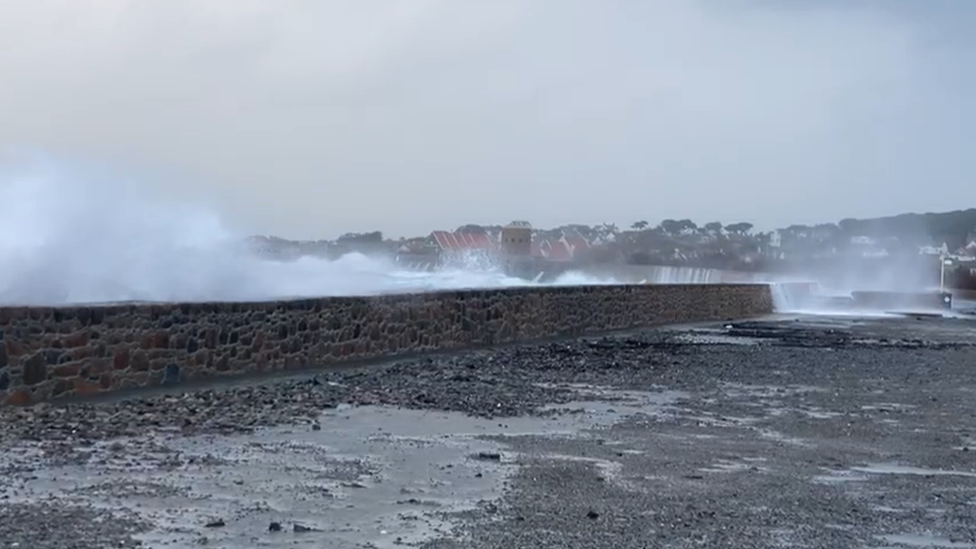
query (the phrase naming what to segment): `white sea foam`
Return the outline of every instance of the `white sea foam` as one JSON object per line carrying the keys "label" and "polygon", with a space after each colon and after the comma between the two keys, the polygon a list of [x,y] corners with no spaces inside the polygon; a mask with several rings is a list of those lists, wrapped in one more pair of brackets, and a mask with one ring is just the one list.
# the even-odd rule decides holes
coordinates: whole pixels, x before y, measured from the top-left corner
{"label": "white sea foam", "polygon": [[[233,232],[214,211],[198,204],[171,202],[150,192],[146,186],[103,176],[37,154],[0,156],[0,202],[4,207],[0,222],[0,304],[48,305],[129,301],[246,301],[325,296],[371,295],[456,289],[525,286],[636,283],[724,283],[733,282],[772,283],[805,278],[678,267],[625,267],[567,272],[545,283],[508,276],[481,257],[453,261],[435,272],[410,271],[390,260],[351,253],[333,261],[308,256],[292,261],[272,261],[253,254],[243,244],[246,234]],[[775,307],[780,312],[807,310],[787,289],[773,287]]]}
{"label": "white sea foam", "polygon": [[[485,264],[459,265],[433,272],[416,272],[400,268],[392,261],[351,253],[333,261],[306,256],[291,262],[268,261],[251,253],[240,244],[246,235],[233,233],[214,212],[198,205],[170,202],[148,192],[144,186],[78,174],[86,170],[69,169],[37,154],[21,155],[3,164],[0,173],[0,203],[5,207],[0,222],[0,304],[54,304],[126,301],[243,301],[315,296],[361,295],[470,288],[489,288],[529,285],[533,282],[509,276]],[[577,273],[567,273],[549,284],[613,283]]]}

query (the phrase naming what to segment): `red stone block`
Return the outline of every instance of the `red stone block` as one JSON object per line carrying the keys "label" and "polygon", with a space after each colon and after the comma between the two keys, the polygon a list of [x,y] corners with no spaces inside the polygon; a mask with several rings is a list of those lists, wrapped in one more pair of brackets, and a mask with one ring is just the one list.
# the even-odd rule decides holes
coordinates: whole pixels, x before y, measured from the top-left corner
{"label": "red stone block", "polygon": [[21,389],[13,392],[6,397],[5,402],[7,405],[18,406],[26,406],[32,404],[32,395],[30,391],[26,389]]}
{"label": "red stone block", "polygon": [[24,354],[26,350],[26,346],[22,342],[15,340],[10,339],[6,339],[5,342],[8,356],[13,357],[19,356]]}
{"label": "red stone block", "polygon": [[132,357],[130,361],[130,368],[135,371],[147,371],[150,365],[149,360],[145,352],[140,350],[135,353]]}
{"label": "red stone block", "polygon": [[67,379],[57,379],[54,384],[51,395],[54,398],[64,395],[73,391],[74,387],[74,381]]}
{"label": "red stone block", "polygon": [[133,375],[129,378],[134,385],[140,387],[145,386],[149,383],[150,376],[148,372],[140,372]]}
{"label": "red stone block", "polygon": [[123,347],[116,350],[113,357],[113,368],[116,370],[123,370],[128,369],[130,362],[130,357],[128,348]]}
{"label": "red stone block", "polygon": [[80,360],[91,357],[93,353],[93,348],[86,346],[84,347],[79,347],[71,349],[69,355],[72,360]]}
{"label": "red stone block", "polygon": [[165,349],[169,347],[169,334],[164,331],[157,331],[153,337],[153,347],[159,349]]}
{"label": "red stone block", "polygon": [[165,358],[169,357],[169,353],[167,350],[157,349],[145,350],[145,354],[148,360],[152,362],[158,359]]}
{"label": "red stone block", "polygon": [[55,367],[53,373],[55,377],[66,378],[77,377],[80,373],[81,369],[81,365],[76,363],[70,363]]}
{"label": "red stone block", "polygon": [[100,393],[102,390],[100,385],[84,379],[80,378],[75,380],[75,386],[74,391],[77,396],[91,396]]}
{"label": "red stone block", "polygon": [[108,372],[112,369],[108,360],[101,358],[87,360],[88,368],[88,373],[91,375],[96,375]]}
{"label": "red stone block", "polygon": [[88,345],[90,340],[90,334],[88,330],[74,333],[62,338],[62,345],[66,348],[70,348],[83,347]]}

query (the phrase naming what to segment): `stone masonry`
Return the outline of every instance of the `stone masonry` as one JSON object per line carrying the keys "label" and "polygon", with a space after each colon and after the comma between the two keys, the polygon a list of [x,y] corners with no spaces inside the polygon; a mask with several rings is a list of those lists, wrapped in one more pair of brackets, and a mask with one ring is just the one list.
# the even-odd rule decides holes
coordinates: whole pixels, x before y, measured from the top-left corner
{"label": "stone masonry", "polygon": [[345,361],[357,361],[471,347],[574,336],[653,325],[757,316],[772,313],[772,297],[767,285],[608,285],[459,291],[371,297],[338,297],[263,303],[122,304],[109,306],[0,308],[0,404],[23,405],[71,396],[89,396],[107,392],[237,375],[321,367]]}

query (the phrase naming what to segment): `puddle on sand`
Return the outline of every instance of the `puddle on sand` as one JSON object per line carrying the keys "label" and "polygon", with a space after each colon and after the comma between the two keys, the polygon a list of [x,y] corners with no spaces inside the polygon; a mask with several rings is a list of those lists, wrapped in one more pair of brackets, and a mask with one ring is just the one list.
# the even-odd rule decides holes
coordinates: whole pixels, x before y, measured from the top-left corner
{"label": "puddle on sand", "polygon": [[720,415],[710,412],[702,412],[698,415],[681,415],[680,418],[690,421],[695,421],[698,426],[737,427],[745,427],[755,425],[760,423],[766,418],[762,417],[745,417],[724,415]]}
{"label": "puddle on sand", "polygon": [[832,412],[820,410],[821,409],[809,408],[811,409],[798,410],[798,412],[812,419],[822,419],[826,420],[844,416],[845,414],[837,412]]}
{"label": "puddle on sand", "polygon": [[[20,500],[62,497],[107,509],[133,509],[160,526],[141,540],[151,546],[197,544],[223,548],[291,547],[350,548],[369,542],[381,548],[422,541],[451,528],[435,512],[467,509],[476,501],[498,499],[514,467],[500,444],[478,438],[485,435],[568,434],[620,419],[616,414],[573,414],[547,419],[529,418],[479,419],[456,413],[414,411],[377,407],[338,408],[322,416],[319,431],[308,426],[273,428],[247,435],[183,437],[167,435],[127,441],[125,452],[103,452],[85,466],[40,468],[35,477],[15,489]],[[164,447],[176,465],[165,469],[142,447]],[[226,524],[218,529],[202,527],[215,518]],[[281,523],[283,532],[268,532],[271,522]],[[293,533],[294,524],[310,527],[313,531]]]}
{"label": "puddle on sand", "polygon": [[947,549],[976,549],[976,543],[960,542],[931,535],[905,534],[900,535],[886,535],[876,536],[876,539],[885,543],[894,544],[895,546],[924,548]]}
{"label": "puddle on sand", "polygon": [[699,468],[698,471],[706,473],[713,473],[718,474],[727,473],[750,472],[754,473],[763,472],[768,472],[768,467],[757,465],[758,461],[753,458],[744,458],[740,461],[727,459],[720,459],[713,463],[707,467]]}
{"label": "puddle on sand", "polygon": [[790,437],[780,432],[770,429],[764,429],[760,428],[755,430],[761,438],[774,441],[778,443],[787,444],[800,447],[810,447],[811,443],[795,437]]}
{"label": "puddle on sand", "polygon": [[761,345],[768,342],[760,338],[744,336],[727,335],[724,330],[707,331],[703,330],[696,330],[696,331],[680,335],[675,338],[679,342],[694,344],[717,345],[748,345],[750,346]]}
{"label": "puddle on sand", "polygon": [[741,383],[725,382],[720,384],[726,397],[732,397],[739,398],[743,397],[776,398],[780,398],[788,396],[798,396],[806,394],[825,392],[825,389],[816,386],[800,385],[793,384],[780,386],[778,385],[753,385]]}
{"label": "puddle on sand", "polygon": [[967,452],[976,451],[976,438],[966,435],[962,435],[960,441],[961,445],[952,447],[953,450],[958,451]]}
{"label": "puddle on sand", "polygon": [[572,422],[572,415],[585,414],[587,423],[611,424],[622,417],[639,414],[654,416],[663,416],[676,412],[675,405],[681,400],[690,397],[687,392],[664,390],[654,392],[622,391],[586,385],[539,385],[545,388],[567,388],[575,390],[579,394],[580,400],[559,404],[546,405],[538,408],[543,411],[570,413],[567,417],[559,416],[563,422]]}
{"label": "puddle on sand", "polygon": [[954,476],[976,478],[976,473],[971,472],[934,469],[915,467],[888,463],[890,464],[870,464],[866,466],[858,467],[852,467],[850,471],[873,474],[900,475],[937,476]]}
{"label": "puddle on sand", "polygon": [[[788,414],[795,414],[805,416],[810,419],[828,420],[844,416],[846,414],[839,412],[830,412],[814,407],[776,407],[768,409],[767,414],[770,417],[782,417]],[[762,403],[757,403],[755,407],[761,407],[766,406]]]}
{"label": "puddle on sand", "polygon": [[869,477],[865,475],[857,475],[847,471],[829,470],[828,468],[827,474],[814,476],[811,480],[815,483],[822,484],[840,484],[854,482],[865,482],[869,480]]}
{"label": "puddle on sand", "polygon": [[[612,403],[581,401],[550,408],[561,411],[582,409],[582,413],[560,413],[548,418],[519,417],[485,420],[458,413],[406,410],[383,407],[340,407],[321,416],[315,429],[308,425],[263,429],[248,435],[183,437],[174,433],[156,433],[110,445],[97,445],[88,464],[37,469],[36,476],[0,491],[14,502],[54,497],[111,510],[132,509],[158,526],[156,530],[140,538],[148,546],[197,546],[242,549],[276,547],[342,549],[362,547],[365,542],[381,549],[418,543],[451,529],[439,513],[469,509],[477,502],[499,498],[515,466],[504,445],[481,437],[503,435],[571,436],[587,429],[610,425],[633,413],[656,414],[685,394],[672,392],[648,393],[612,393],[590,387],[592,395],[623,398]],[[615,463],[603,463],[609,477],[616,477]],[[24,445],[23,460],[33,462],[29,444]],[[281,523],[282,532],[268,532],[271,522]],[[216,518],[223,521],[223,527],[203,527]],[[296,523],[312,530],[294,533]]]}
{"label": "puddle on sand", "polygon": [[905,412],[912,411],[918,407],[914,405],[897,403],[877,403],[879,404],[863,405],[859,408],[864,411],[896,412]]}

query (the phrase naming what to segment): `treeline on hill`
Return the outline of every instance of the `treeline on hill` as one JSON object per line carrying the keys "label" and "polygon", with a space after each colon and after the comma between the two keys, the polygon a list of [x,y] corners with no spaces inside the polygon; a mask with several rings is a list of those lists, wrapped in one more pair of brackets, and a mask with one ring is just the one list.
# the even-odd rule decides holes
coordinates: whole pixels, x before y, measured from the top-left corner
{"label": "treeline on hill", "polygon": [[746,222],[726,224],[711,221],[700,225],[689,219],[667,219],[655,226],[645,221],[637,221],[630,226],[629,230],[621,231],[612,223],[589,227],[576,224],[570,227],[588,237],[597,237],[601,240],[608,235],[643,235],[637,241],[647,242],[655,237],[665,237],[686,242],[697,242],[696,236],[717,237],[720,241],[729,240],[761,246],[771,243],[773,232],[777,232],[785,246],[799,249],[843,248],[852,243],[851,238],[866,237],[891,247],[894,252],[900,247],[916,251],[918,246],[947,244],[951,251],[965,246],[972,237],[976,237],[976,208],[940,213],[908,213],[893,216],[863,219],[847,218],[835,223],[823,223],[812,225],[795,224],[772,232],[753,232],[753,224]]}
{"label": "treeline on hill", "polygon": [[[539,237],[558,240],[566,229],[578,233],[591,242],[602,245],[591,250],[586,259],[594,262],[673,263],[734,264],[748,259],[749,268],[760,268],[763,261],[751,256],[766,256],[766,260],[782,254],[766,254],[775,247],[792,260],[821,258],[863,245],[857,237],[867,237],[890,253],[917,254],[919,246],[941,246],[944,242],[951,251],[965,246],[971,238],[976,237],[976,208],[941,213],[909,213],[885,217],[862,219],[847,218],[835,223],[808,225],[795,224],[773,232],[754,232],[752,223],[740,222],[725,225],[716,221],[700,224],[688,219],[667,219],[656,225],[640,220],[624,230],[611,223],[592,225],[574,224],[551,229],[535,229]],[[367,252],[392,251],[405,243],[431,240],[427,235],[394,240],[388,239],[379,231],[358,233],[347,233],[332,241],[315,241],[295,242],[267,236],[264,241],[267,247],[332,256],[355,250]],[[502,226],[464,225],[458,231],[485,230],[497,232]]]}
{"label": "treeline on hill", "polygon": [[940,244],[944,241],[952,250],[966,245],[969,237],[976,229],[976,208],[939,213],[909,213],[892,216],[868,219],[842,219],[837,226],[846,233],[867,236],[875,238],[895,237],[901,240],[914,242],[924,238],[929,241],[921,244]]}
{"label": "treeline on hill", "polygon": [[745,222],[726,225],[716,222],[699,225],[691,220],[665,220],[655,227],[642,220],[632,224],[629,231],[622,231],[615,240],[625,263],[683,265],[750,270],[828,267],[837,262],[846,263],[854,255],[872,264],[889,263],[899,257],[918,257],[920,247],[946,245],[950,252],[958,250],[976,237],[976,209],[941,213],[907,214],[885,217],[862,219],[847,218],[837,223],[806,225],[795,224],[772,232],[753,232],[751,224]]}
{"label": "treeline on hill", "polygon": [[792,225],[778,231],[784,246],[796,250],[835,248],[841,249],[850,245],[854,237],[868,237],[884,247],[890,252],[907,251],[917,252],[918,246],[941,246],[944,242],[951,252],[965,246],[976,233],[976,208],[942,213],[910,213],[893,216],[864,219],[846,218],[837,223],[826,223],[814,225]]}

